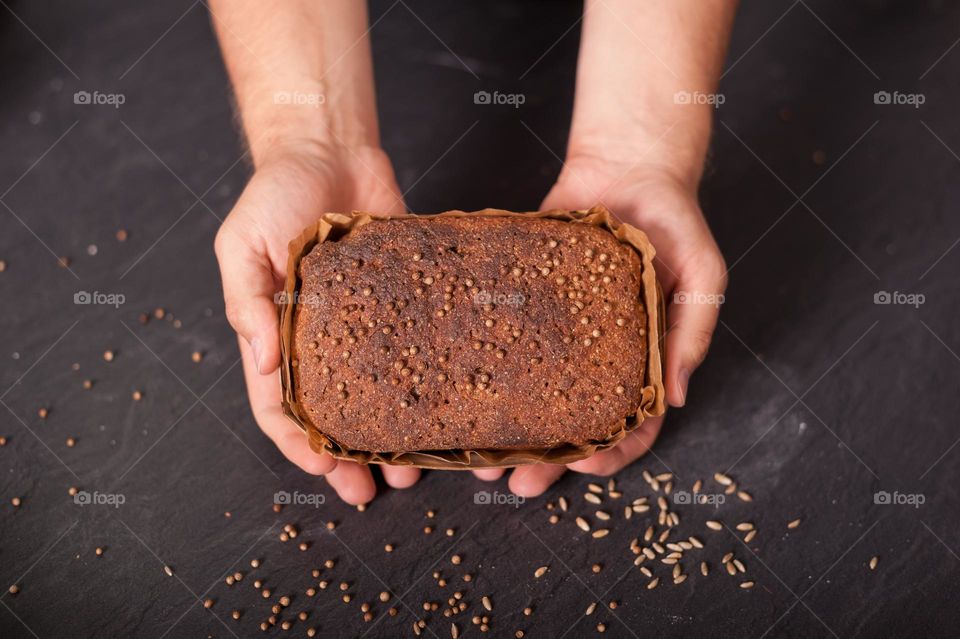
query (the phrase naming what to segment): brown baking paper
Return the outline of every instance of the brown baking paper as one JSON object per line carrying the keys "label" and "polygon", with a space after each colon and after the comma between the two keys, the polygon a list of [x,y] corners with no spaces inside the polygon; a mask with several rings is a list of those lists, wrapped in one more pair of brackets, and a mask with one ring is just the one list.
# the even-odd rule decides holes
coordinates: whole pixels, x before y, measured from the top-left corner
{"label": "brown baking paper", "polygon": [[312,450],[331,454],[334,458],[366,464],[373,463],[439,469],[465,469],[503,467],[537,463],[567,464],[583,459],[615,445],[646,418],[661,415],[665,412],[663,380],[663,339],[665,328],[663,294],[656,279],[653,263],[655,251],[644,232],[616,219],[603,205],[585,211],[555,210],[521,214],[492,208],[474,212],[452,211],[431,215],[419,215],[418,218],[475,216],[548,218],[576,224],[587,224],[607,228],[619,241],[635,249],[641,258],[642,297],[647,314],[647,357],[645,375],[646,382],[636,414],[612,426],[608,438],[581,446],[563,445],[547,449],[462,450],[418,451],[397,453],[357,451],[345,448],[314,426],[296,401],[291,353],[294,329],[293,310],[300,284],[298,273],[300,261],[318,243],[337,240],[351,230],[376,220],[403,216],[356,212],[349,214],[327,213],[290,242],[287,272],[284,294],[280,296],[281,374],[283,412],[307,433]]}

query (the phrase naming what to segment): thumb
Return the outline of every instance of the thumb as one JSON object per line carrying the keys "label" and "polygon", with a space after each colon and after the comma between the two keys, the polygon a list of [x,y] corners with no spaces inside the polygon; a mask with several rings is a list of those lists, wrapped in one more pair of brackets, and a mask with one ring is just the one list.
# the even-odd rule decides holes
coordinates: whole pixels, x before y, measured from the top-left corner
{"label": "thumb", "polygon": [[571,190],[564,185],[558,182],[551,189],[540,205],[539,210],[546,211],[557,209],[570,210],[574,210],[587,209],[597,202],[600,202],[599,197],[590,197],[586,196],[582,193],[571,193]]}
{"label": "thumb", "polygon": [[267,256],[263,253],[252,249],[245,239],[235,233],[228,220],[217,234],[215,247],[222,278],[227,319],[235,331],[250,345],[257,371],[261,374],[270,374],[278,367],[280,358],[278,317],[274,299],[276,284],[272,267]]}
{"label": "thumb", "polygon": [[670,405],[677,407],[685,405],[689,378],[705,358],[718,320],[719,307],[723,300],[722,294],[725,288],[722,278],[700,278],[686,279],[682,277],[674,289],[668,310],[669,329],[666,336],[666,396]]}

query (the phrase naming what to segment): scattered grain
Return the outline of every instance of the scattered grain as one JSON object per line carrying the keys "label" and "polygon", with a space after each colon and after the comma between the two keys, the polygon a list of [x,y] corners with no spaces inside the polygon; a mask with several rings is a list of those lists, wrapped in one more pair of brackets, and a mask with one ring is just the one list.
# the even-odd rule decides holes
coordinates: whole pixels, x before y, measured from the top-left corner
{"label": "scattered grain", "polygon": [[715,473],[714,478],[716,482],[724,486],[730,486],[733,482],[732,478],[722,473],[717,472],[719,473]]}

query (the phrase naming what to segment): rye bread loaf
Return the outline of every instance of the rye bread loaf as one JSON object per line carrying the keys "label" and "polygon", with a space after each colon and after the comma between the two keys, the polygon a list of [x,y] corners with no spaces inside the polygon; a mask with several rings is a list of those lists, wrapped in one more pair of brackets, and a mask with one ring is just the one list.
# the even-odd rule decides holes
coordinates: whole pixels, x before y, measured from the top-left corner
{"label": "rye bread loaf", "polygon": [[604,228],[543,218],[469,217],[420,219],[413,217],[374,220],[333,241],[319,243],[299,262],[299,299],[294,309],[291,351],[295,398],[310,424],[345,449],[386,453],[462,449],[545,449],[564,444],[578,446],[606,440],[640,405],[648,352],[639,255]]}

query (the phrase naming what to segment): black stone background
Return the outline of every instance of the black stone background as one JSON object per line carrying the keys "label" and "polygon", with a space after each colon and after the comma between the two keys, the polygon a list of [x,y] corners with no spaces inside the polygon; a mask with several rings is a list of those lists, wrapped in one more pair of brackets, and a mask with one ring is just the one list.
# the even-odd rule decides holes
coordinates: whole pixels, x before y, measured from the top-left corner
{"label": "black stone background", "polygon": [[[269,605],[251,586],[256,575],[311,616],[286,633],[298,637],[314,625],[322,636],[407,636],[424,600],[444,601],[430,574],[436,565],[476,610],[484,593],[495,600],[491,636],[587,637],[602,620],[610,637],[699,637],[954,636],[960,631],[957,426],[960,335],[956,278],[960,262],[958,82],[960,7],[944,1],[745,1],[733,35],[702,202],[730,266],[731,283],[709,360],[693,379],[687,408],[671,412],[654,454],[617,475],[626,499],[650,493],[640,471],[674,469],[681,488],[727,467],[756,502],[680,508],[683,529],[706,540],[712,575],[648,591],[626,545],[646,524],[618,517],[609,538],[589,541],[572,523],[573,512],[551,527],[545,505],[565,494],[576,513],[593,514],[581,497],[589,478],[569,474],[547,494],[518,508],[474,504],[476,490],[507,490],[458,473],[428,473],[413,491],[382,490],[364,514],[338,502],[323,480],[307,477],[286,462],[256,427],[248,410],[234,337],[224,318],[212,237],[249,176],[228,98],[228,86],[203,3],[186,1],[6,1],[0,9],[0,256],[8,265],[0,277],[0,432],[8,441],[0,451],[0,637],[135,637],[258,636]],[[534,208],[559,171],[571,108],[580,6],[572,2],[377,2],[371,9],[383,139],[413,210]],[[338,561],[326,578],[350,582],[351,605],[334,589],[308,599],[309,571],[328,557]],[[714,515],[731,524],[749,518],[761,530],[749,551],[727,531],[711,534],[701,522]],[[717,563],[726,550],[736,550],[758,586],[742,592]],[[524,92],[528,101],[519,109],[473,105],[479,89]],[[125,496],[122,507],[78,506],[66,493],[69,486]],[[270,509],[277,490],[325,494],[324,506]],[[119,308],[73,304],[77,291],[122,292],[127,302]],[[124,93],[119,109],[73,104],[77,90]],[[375,601],[376,625],[363,623],[358,606],[389,586],[398,617]],[[879,90],[925,94],[921,108],[873,103]],[[878,290],[924,294],[921,307],[873,304]],[[878,490],[923,495],[922,507],[874,504]],[[306,553],[276,539],[288,521],[312,544]],[[137,323],[137,314],[161,306],[183,323]],[[437,509],[437,528],[455,527],[456,537],[422,534],[427,508]],[[424,636],[449,637],[449,621],[435,612]],[[601,597],[621,605],[583,618],[588,601]],[[467,614],[458,621],[464,636],[479,636]],[[223,576],[239,568],[247,577],[228,588]],[[72,257],[70,271],[56,266],[58,254]],[[121,226],[131,233],[126,244],[113,239]],[[470,585],[457,581],[466,569],[477,576]],[[460,568],[449,565],[451,551],[464,556]],[[532,578],[539,565],[551,566],[545,578]],[[206,611],[197,597],[217,600]]]}

